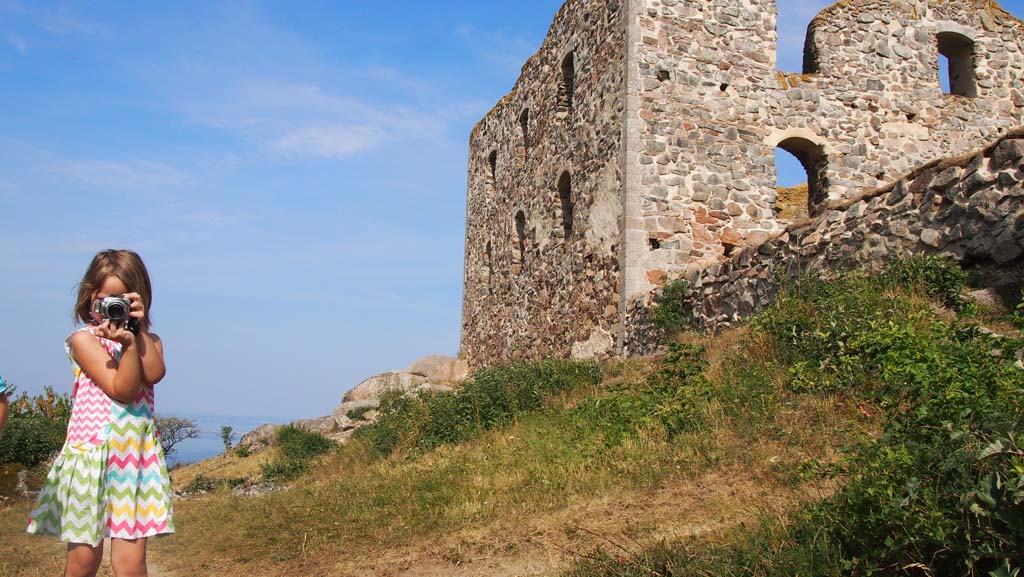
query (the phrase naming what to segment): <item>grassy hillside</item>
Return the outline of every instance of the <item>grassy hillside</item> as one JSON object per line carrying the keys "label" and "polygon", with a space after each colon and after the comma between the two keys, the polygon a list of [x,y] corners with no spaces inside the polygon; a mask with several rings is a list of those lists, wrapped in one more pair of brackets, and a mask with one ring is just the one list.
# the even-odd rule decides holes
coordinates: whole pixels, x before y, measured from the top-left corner
{"label": "grassy hillside", "polygon": [[[1024,405],[1024,370],[1015,355],[1024,345],[1017,337],[997,337],[981,325],[1015,336],[1014,315],[978,310],[962,300],[963,273],[943,261],[915,258],[873,279],[855,271],[828,281],[810,277],[792,285],[775,306],[741,329],[710,337],[683,333],[659,357],[602,363],[551,361],[494,368],[476,374],[456,393],[385,399],[379,423],[318,458],[313,439],[286,440],[274,453],[223,458],[175,472],[175,484],[221,488],[176,503],[178,535],[153,542],[152,557],[176,575],[570,575],[574,576],[689,575],[1012,575],[1021,562],[1021,416]],[[279,479],[299,475],[284,490],[258,498],[232,495],[230,485],[269,475]],[[0,515],[5,521],[22,510],[15,505]],[[0,547],[21,547],[17,536]],[[301,461],[315,465],[303,474]]]}

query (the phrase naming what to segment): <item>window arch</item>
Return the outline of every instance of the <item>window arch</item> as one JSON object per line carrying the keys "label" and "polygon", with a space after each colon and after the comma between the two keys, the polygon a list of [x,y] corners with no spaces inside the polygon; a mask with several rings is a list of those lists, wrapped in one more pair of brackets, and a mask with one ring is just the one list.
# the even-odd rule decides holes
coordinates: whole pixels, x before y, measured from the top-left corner
{"label": "window arch", "polygon": [[565,171],[560,176],[557,185],[559,203],[558,207],[561,218],[562,230],[565,238],[569,238],[572,233],[574,205],[572,197],[572,187],[571,176],[569,172]]}
{"label": "window arch", "polygon": [[564,117],[568,115],[573,109],[573,100],[575,89],[575,78],[576,74],[574,52],[569,52],[563,59],[561,63],[561,81],[559,84],[559,91],[558,114]]}
{"label": "window arch", "polygon": [[[807,214],[814,213],[816,208],[824,203],[828,198],[828,158],[823,146],[806,139],[798,137],[790,137],[778,143],[777,148],[788,153],[796,158],[806,175],[806,192],[802,192],[800,185],[779,189],[784,193],[777,205],[781,217],[795,219]],[[777,149],[776,160],[776,171],[782,170],[782,160]],[[788,182],[783,184],[793,184]]]}
{"label": "window arch", "polygon": [[487,159],[489,170],[490,184],[496,188],[497,178],[496,179],[497,156],[497,150],[492,150],[488,155]]}
{"label": "window arch", "polygon": [[525,214],[521,209],[515,214],[514,221],[516,236],[516,241],[513,245],[512,263],[513,271],[517,273],[521,271],[525,263],[526,247],[526,221]]}
{"label": "window arch", "polygon": [[519,117],[519,125],[521,133],[523,153],[525,157],[528,151],[530,143],[529,138],[529,109],[525,108],[521,113]]}
{"label": "window arch", "polygon": [[945,74],[948,79],[948,89],[943,87],[944,92],[958,96],[974,98],[978,96],[975,58],[976,54],[974,41],[961,34],[954,32],[939,32],[937,36],[939,58],[940,78]]}
{"label": "window arch", "polygon": [[489,295],[493,294],[493,275],[494,271],[493,267],[492,244],[489,239],[486,244],[484,259],[487,294]]}

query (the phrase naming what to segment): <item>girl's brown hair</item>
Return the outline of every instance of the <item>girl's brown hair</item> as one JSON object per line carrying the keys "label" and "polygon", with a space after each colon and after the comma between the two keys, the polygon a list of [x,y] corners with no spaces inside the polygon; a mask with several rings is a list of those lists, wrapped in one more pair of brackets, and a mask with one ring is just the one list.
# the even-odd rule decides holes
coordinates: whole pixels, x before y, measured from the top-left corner
{"label": "girl's brown hair", "polygon": [[143,262],[137,253],[127,250],[105,250],[95,255],[78,287],[78,295],[73,317],[88,325],[92,322],[91,312],[93,296],[109,276],[117,277],[125,286],[129,292],[139,293],[145,307],[145,316],[140,323],[142,330],[148,330],[150,323],[149,313],[152,301],[152,290],[149,275]]}

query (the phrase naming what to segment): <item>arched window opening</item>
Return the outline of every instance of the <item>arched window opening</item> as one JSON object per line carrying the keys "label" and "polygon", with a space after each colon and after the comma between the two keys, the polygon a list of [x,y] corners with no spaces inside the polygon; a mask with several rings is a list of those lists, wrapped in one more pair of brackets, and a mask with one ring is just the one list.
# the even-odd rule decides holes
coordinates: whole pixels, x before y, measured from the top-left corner
{"label": "arched window opening", "polygon": [[521,131],[523,154],[525,156],[529,149],[529,109],[524,109],[520,115],[519,119],[519,123]]}
{"label": "arched window opening", "polygon": [[566,55],[561,64],[561,71],[562,77],[559,86],[559,93],[558,114],[564,116],[568,115],[573,110],[573,99],[575,87],[575,64],[574,53],[571,52]]}
{"label": "arched window opening", "polygon": [[572,198],[572,192],[571,175],[567,170],[561,174],[557,186],[559,201],[559,211],[561,216],[562,226],[562,231],[565,238],[569,238],[572,231],[574,206]]}
{"label": "arched window opening", "polygon": [[937,35],[940,83],[944,92],[951,95],[974,98],[978,96],[975,57],[975,44],[971,39],[955,32],[944,32]]}
{"label": "arched window opening", "polygon": [[496,187],[497,180],[496,176],[497,156],[497,151],[493,149],[488,156],[488,163],[489,169],[490,183],[492,187]]}
{"label": "arched window opening", "polygon": [[777,191],[776,211],[779,218],[791,220],[798,220],[811,214],[828,199],[828,180],[827,176],[828,160],[823,147],[803,138],[793,137],[780,142],[776,151]]}
{"label": "arched window opening", "polygon": [[494,271],[493,268],[492,245],[491,241],[487,241],[484,258],[485,272],[487,291],[487,295],[493,295],[493,275]]}
{"label": "arched window opening", "polygon": [[514,220],[517,239],[513,247],[512,264],[513,272],[517,273],[521,271],[525,263],[526,247],[526,221],[524,212],[521,210],[516,213]]}

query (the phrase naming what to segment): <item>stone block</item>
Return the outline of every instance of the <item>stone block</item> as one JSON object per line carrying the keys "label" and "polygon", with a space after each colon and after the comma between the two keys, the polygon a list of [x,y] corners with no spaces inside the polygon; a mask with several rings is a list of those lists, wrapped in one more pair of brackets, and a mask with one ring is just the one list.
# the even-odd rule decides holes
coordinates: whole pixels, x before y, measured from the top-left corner
{"label": "stone block", "polygon": [[1003,141],[996,146],[992,158],[995,170],[999,170],[1013,164],[1020,164],[1024,156],[1024,139],[1009,139]]}

